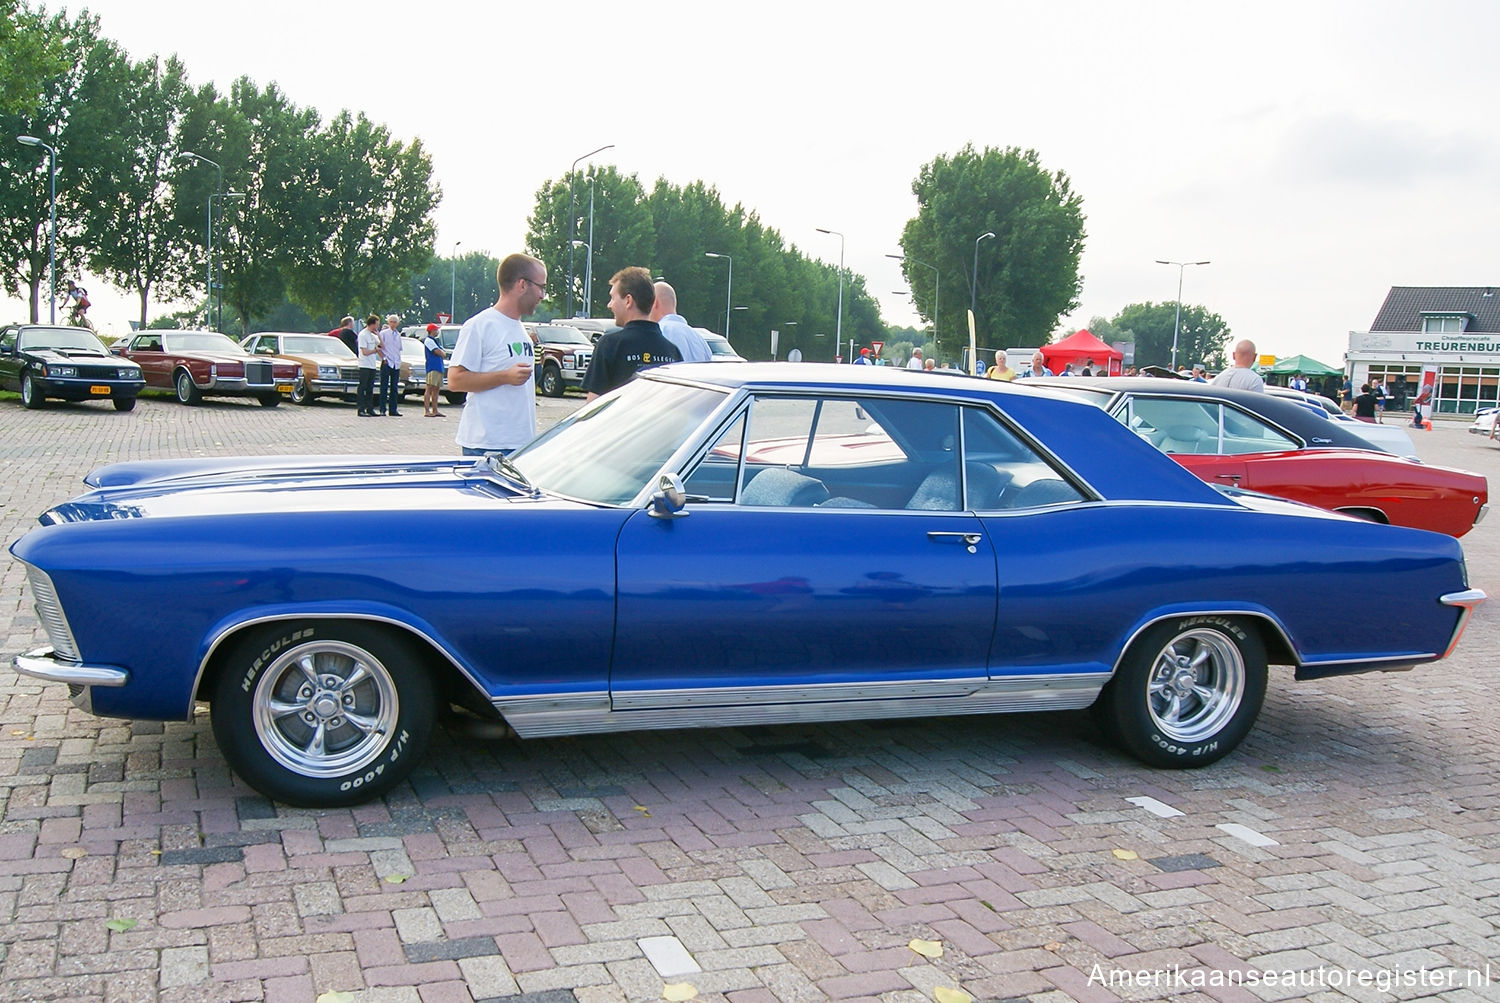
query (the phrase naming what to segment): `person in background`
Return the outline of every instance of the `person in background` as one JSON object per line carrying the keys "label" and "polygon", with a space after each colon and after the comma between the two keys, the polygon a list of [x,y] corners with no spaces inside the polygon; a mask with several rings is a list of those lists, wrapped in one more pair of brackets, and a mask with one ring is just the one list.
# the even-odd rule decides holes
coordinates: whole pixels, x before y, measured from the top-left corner
{"label": "person in background", "polygon": [[1192,369],[1191,382],[1207,383],[1206,373],[1203,365],[1194,365]]}
{"label": "person in background", "polygon": [[861,348],[859,355],[854,359],[854,364],[859,365],[864,365],[868,366],[873,364],[871,360],[871,350],[868,348]]}
{"label": "person in background", "polygon": [[1005,350],[997,350],[994,355],[994,364],[988,368],[985,374],[986,379],[1005,381],[1014,381],[1018,374],[1008,366]]}
{"label": "person in background", "polygon": [[913,348],[911,356],[906,365],[907,370],[920,370],[924,369],[923,353],[921,348]]}
{"label": "person in background", "polygon": [[380,321],[378,316],[372,314],[367,317],[365,329],[357,335],[357,347],[359,371],[359,379],[357,393],[357,416],[377,416],[381,413],[376,407],[374,397],[374,387],[378,376],[380,364],[380,337],[378,333]]}
{"label": "person in background", "polygon": [[1027,371],[1023,373],[1021,378],[1042,377],[1044,376],[1049,377],[1055,375],[1046,365],[1043,353],[1039,349],[1033,353],[1031,366]]}
{"label": "person in background", "polygon": [[449,389],[467,394],[455,439],[465,455],[482,455],[489,452],[509,453],[530,441],[536,434],[533,343],[520,319],[534,312],[546,292],[547,271],[540,259],[518,252],[503,259],[497,269],[498,301],[466,321],[460,331],[447,367]]}
{"label": "person in background", "polygon": [[1354,417],[1359,420],[1372,423],[1376,422],[1377,404],[1377,398],[1369,383],[1361,385],[1361,393],[1354,400]]}
{"label": "person in background", "polygon": [[589,401],[628,382],[640,370],[682,360],[677,347],[663,335],[658,325],[649,318],[656,294],[647,269],[632,266],[622,269],[611,278],[609,308],[621,330],[607,333],[597,342],[582,384]]}
{"label": "person in background", "polygon": [[340,327],[328,332],[329,336],[339,338],[352,352],[359,353],[359,335],[355,326],[355,319],[351,316],[346,316],[342,319]]}
{"label": "person in background", "polygon": [[1377,403],[1376,420],[1377,423],[1383,423],[1383,414],[1386,404],[1387,396],[1381,377],[1374,377],[1371,381],[1371,390],[1375,394]]}
{"label": "person in background", "polygon": [[1220,373],[1211,383],[1216,386],[1263,392],[1265,388],[1264,379],[1252,368],[1257,354],[1253,341],[1246,339],[1236,343],[1232,352],[1234,365]]}
{"label": "person in background", "polygon": [[684,362],[712,362],[712,352],[705,338],[687,323],[685,319],[677,313],[677,295],[673,286],[664,281],[654,282],[654,299],[649,318],[657,323],[663,336],[677,348]]}
{"label": "person in background", "polygon": [[439,325],[430,322],[426,327],[426,332],[423,342],[425,353],[425,384],[423,394],[424,416],[433,417],[445,417],[436,407],[443,377],[445,353],[438,338]]}

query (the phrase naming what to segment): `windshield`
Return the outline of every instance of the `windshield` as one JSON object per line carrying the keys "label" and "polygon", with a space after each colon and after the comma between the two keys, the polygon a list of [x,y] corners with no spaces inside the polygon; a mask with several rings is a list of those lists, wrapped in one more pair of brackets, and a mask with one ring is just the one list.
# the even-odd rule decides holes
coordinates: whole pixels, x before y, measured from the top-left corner
{"label": "windshield", "polygon": [[616,393],[590,403],[511,456],[513,462],[533,485],[548,492],[602,504],[623,505],[634,499],[670,457],[726,399],[727,390],[682,385],[663,381],[637,379]]}
{"label": "windshield", "polygon": [[242,348],[227,336],[213,332],[186,332],[184,333],[164,333],[163,341],[167,351],[199,351],[222,352],[239,355],[246,354]]}
{"label": "windshield", "polygon": [[27,329],[20,334],[19,344],[21,349],[41,349],[45,348],[88,351],[107,355],[107,351],[99,339],[88,330],[71,328]]}
{"label": "windshield", "polygon": [[575,328],[557,325],[539,325],[536,329],[537,338],[542,342],[549,344],[574,344],[587,346],[592,344],[588,336],[583,332]]}
{"label": "windshield", "polygon": [[304,337],[287,337],[282,339],[282,353],[290,355],[327,355],[351,359],[355,358],[354,353],[338,338],[321,335]]}

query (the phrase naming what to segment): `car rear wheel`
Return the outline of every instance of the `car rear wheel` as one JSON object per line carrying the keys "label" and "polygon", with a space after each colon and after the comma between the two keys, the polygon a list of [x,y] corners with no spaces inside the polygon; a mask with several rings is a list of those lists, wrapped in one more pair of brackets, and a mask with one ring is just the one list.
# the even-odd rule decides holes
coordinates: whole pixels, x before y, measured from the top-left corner
{"label": "car rear wheel", "polygon": [[1267,660],[1263,643],[1255,632],[1236,619],[1218,616],[1176,617],[1150,627],[1131,645],[1113,679],[1104,688],[1094,709],[1106,732],[1137,758],[1153,766],[1173,768],[1204,766],[1221,758],[1236,747],[1253,726],[1264,698],[1267,682]]}
{"label": "car rear wheel", "polygon": [[113,405],[116,410],[122,412],[128,412],[133,410],[136,405],[136,398],[132,397],[130,398],[113,398]]}
{"label": "car rear wheel", "polygon": [[186,369],[178,371],[174,379],[174,384],[177,398],[179,402],[190,406],[199,404],[201,400],[201,394],[196,386],[190,373]]}
{"label": "car rear wheel", "polygon": [[435,720],[435,695],[430,677],[410,644],[387,630],[363,623],[335,621],[297,621],[271,625],[246,634],[228,655],[212,692],[212,724],[218,745],[232,768],[252,786],[274,800],[303,807],[332,807],[356,804],[384,794],[406,777],[426,747]]}
{"label": "car rear wheel", "polygon": [[39,392],[32,375],[28,370],[22,375],[21,386],[21,397],[23,405],[28,409],[41,409],[45,404],[45,397]]}
{"label": "car rear wheel", "polygon": [[560,368],[554,364],[549,364],[544,367],[540,386],[542,393],[546,396],[555,398],[564,396],[566,387]]}
{"label": "car rear wheel", "polygon": [[264,407],[271,408],[277,407],[281,402],[281,395],[278,393],[268,393],[259,395],[258,400]]}

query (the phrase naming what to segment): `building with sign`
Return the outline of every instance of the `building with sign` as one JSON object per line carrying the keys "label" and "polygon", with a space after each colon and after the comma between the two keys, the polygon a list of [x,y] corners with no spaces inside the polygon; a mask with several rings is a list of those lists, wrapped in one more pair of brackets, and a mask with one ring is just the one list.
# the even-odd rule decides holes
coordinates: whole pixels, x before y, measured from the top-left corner
{"label": "building with sign", "polygon": [[1399,408],[1406,396],[1414,395],[1424,367],[1431,366],[1437,370],[1437,390],[1433,411],[1439,414],[1473,414],[1479,407],[1500,405],[1500,292],[1492,287],[1392,287],[1368,332],[1350,331],[1345,367],[1355,388],[1378,377]]}

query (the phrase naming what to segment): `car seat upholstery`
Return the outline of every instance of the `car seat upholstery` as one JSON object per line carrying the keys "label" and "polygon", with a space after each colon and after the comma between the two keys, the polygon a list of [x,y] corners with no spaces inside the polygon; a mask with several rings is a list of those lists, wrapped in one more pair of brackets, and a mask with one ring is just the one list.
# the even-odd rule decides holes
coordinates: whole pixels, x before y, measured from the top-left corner
{"label": "car seat upholstery", "polygon": [[1044,478],[1032,482],[1008,497],[1007,507],[1014,508],[1035,507],[1067,503],[1080,500],[1080,493],[1066,482],[1058,478]]}
{"label": "car seat upholstery", "polygon": [[987,509],[996,507],[1005,481],[999,472],[987,463],[969,462],[965,469],[967,484],[967,505],[959,505],[959,490],[955,471],[948,467],[929,473],[904,507],[909,510],[954,511],[964,508]]}
{"label": "car seat upholstery", "polygon": [[1205,430],[1197,426],[1189,425],[1176,425],[1166,427],[1162,436],[1156,443],[1163,452],[1188,454],[1203,453],[1213,453],[1215,446],[1212,436]]}
{"label": "car seat upholstery", "polygon": [[763,470],[752,478],[744,487],[740,497],[740,505],[770,507],[813,507],[828,500],[830,495],[826,487],[820,480],[800,474],[783,467],[772,467]]}

